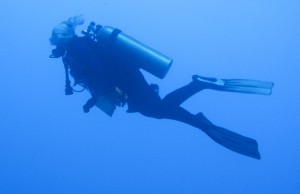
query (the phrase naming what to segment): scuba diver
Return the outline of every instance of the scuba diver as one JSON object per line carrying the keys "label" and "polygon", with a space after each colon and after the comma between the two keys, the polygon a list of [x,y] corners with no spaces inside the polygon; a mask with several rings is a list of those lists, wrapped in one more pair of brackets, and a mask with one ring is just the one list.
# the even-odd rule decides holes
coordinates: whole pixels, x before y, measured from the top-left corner
{"label": "scuba diver", "polygon": [[257,142],[253,139],[241,135],[218,126],[209,121],[201,112],[197,114],[193,114],[181,107],[180,105],[189,98],[200,91],[206,89],[210,89],[222,91],[248,93],[257,94],[270,95],[272,91],[273,83],[242,79],[221,79],[204,77],[197,75],[193,75],[190,83],[170,93],[163,98],[159,96],[159,87],[154,84],[148,84],[140,70],[143,69],[162,79],[167,73],[172,63],[172,59],[132,38],[119,30],[108,26],[97,25],[92,21],[87,29],[82,31],[83,35],[80,37],[75,34],[75,27],[84,23],[82,16],[74,16],[54,27],[52,33],[50,40],[51,45],[56,46],[49,58],[61,58],[64,64],[66,76],[66,86],[65,91],[66,95],[70,95],[75,91],[70,83],[69,74],[74,78],[74,85],[80,85],[90,93],[91,97],[83,107],[84,112],[88,112],[95,105],[111,117],[116,107],[127,105],[129,113],[138,112],[145,116],[160,119],[170,119],[185,123],[201,130],[216,142],[233,151],[253,158],[260,159]]}

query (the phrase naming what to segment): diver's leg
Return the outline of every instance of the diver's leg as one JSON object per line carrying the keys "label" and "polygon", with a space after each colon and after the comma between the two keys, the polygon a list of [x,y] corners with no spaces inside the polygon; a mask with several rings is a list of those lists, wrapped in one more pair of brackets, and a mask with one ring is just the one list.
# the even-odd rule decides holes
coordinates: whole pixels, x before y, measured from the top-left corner
{"label": "diver's leg", "polygon": [[174,106],[178,106],[180,105],[189,98],[202,90],[207,89],[221,90],[225,90],[225,81],[221,79],[211,78],[207,78],[196,75],[195,74],[192,78],[192,82],[178,89],[177,89],[170,93],[165,96],[162,100],[165,102]]}
{"label": "diver's leg", "polygon": [[212,123],[208,122],[205,120],[199,120],[199,118],[195,115],[191,113],[183,108],[179,106],[173,106],[175,105],[169,103],[165,103],[165,101],[161,100],[160,102],[156,103],[150,102],[144,103],[144,105],[143,106],[139,106],[139,108],[138,112],[139,112],[145,116],[160,119],[167,119],[179,121],[195,127],[200,129],[204,131],[207,126],[213,125]]}
{"label": "diver's leg", "polygon": [[162,100],[165,102],[174,106],[178,106],[180,105],[189,98],[200,91],[204,89],[204,85],[202,85],[194,81],[172,92],[165,96]]}
{"label": "diver's leg", "polygon": [[195,127],[201,130],[207,134],[211,138],[216,142],[227,148],[240,154],[241,154],[258,159],[260,159],[260,155],[258,149],[258,145],[255,140],[238,134],[223,128],[219,127],[215,125],[211,122],[201,113],[194,115],[182,108],[178,106],[171,106],[168,104],[163,103],[161,106],[154,108],[153,107],[149,109],[145,112],[140,112],[146,116],[163,119],[161,118],[167,119],[176,120]]}

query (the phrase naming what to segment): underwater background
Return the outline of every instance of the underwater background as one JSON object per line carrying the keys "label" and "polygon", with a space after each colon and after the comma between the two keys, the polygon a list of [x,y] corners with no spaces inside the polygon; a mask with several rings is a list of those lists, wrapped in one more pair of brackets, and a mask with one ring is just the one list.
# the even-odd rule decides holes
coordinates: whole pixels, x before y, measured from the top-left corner
{"label": "underwater background", "polygon": [[[207,1],[197,0],[175,1],[143,0],[105,0],[95,1],[89,0],[39,1],[35,0],[23,1],[0,1],[1,32],[1,50],[0,80],[1,86],[0,141],[0,194],[110,194],[161,193],[184,194],[213,193],[265,193],[300,193],[300,49],[300,1],[296,0],[226,0],[213,0]],[[192,74],[222,78],[243,78],[274,82],[273,94],[269,96],[229,93],[206,90],[196,95],[182,106],[194,113],[202,112],[213,122],[218,125],[258,140],[262,160],[257,160],[237,154],[219,145],[198,129],[175,121],[147,118],[139,114],[126,114],[126,107],[118,109],[111,119],[100,110],[94,107],[87,115],[83,113],[82,106],[90,96],[85,92],[69,96],[64,96],[64,69],[60,59],[52,59],[48,58],[53,48],[49,43],[52,27],[72,16],[83,14],[86,20],[85,24],[78,29],[78,34],[92,21],[103,25],[114,26],[147,45],[173,58],[174,62],[167,76],[161,80],[145,72],[148,82],[159,84],[161,96],[191,81]]]}

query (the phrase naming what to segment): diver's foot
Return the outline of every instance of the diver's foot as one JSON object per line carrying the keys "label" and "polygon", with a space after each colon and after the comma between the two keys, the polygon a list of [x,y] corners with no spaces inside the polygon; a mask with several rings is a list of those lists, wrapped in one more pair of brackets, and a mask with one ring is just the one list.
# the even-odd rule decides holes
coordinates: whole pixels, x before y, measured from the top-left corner
{"label": "diver's foot", "polygon": [[224,86],[225,82],[225,81],[221,79],[211,78],[204,77],[197,75],[193,75],[192,78],[193,82],[198,83],[203,85],[214,86]]}

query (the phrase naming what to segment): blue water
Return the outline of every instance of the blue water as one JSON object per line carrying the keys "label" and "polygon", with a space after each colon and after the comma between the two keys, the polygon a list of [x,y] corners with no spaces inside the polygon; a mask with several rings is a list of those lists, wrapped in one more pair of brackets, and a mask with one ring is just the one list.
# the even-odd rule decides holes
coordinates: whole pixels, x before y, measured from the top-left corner
{"label": "blue water", "polygon": [[[174,194],[223,193],[233,194],[238,193],[300,193],[300,101],[299,79],[300,67],[300,1],[295,0],[277,1],[261,0],[243,1],[234,0],[224,1],[220,0],[200,1],[193,0],[181,1],[135,1],[131,0],[75,1],[39,1],[35,0],[23,1],[10,0],[0,2],[1,32],[1,56],[0,75],[1,91],[0,136],[0,194],[101,194],[170,193]],[[91,20],[101,24],[117,27],[135,38],[173,58],[174,64],[165,79],[161,80],[145,73],[148,81],[159,84],[162,96],[190,81],[193,74],[223,78],[245,78],[276,82],[272,96],[251,95],[210,91],[204,91],[196,95],[182,106],[194,113],[202,112],[215,123],[226,128],[258,140],[262,159],[256,160],[235,153],[217,144],[200,131],[187,125],[173,121],[147,118],[139,114],[126,114],[126,108],[117,110],[111,119],[100,110],[95,108],[88,114],[83,113],[82,106],[89,96],[85,93],[68,96],[64,96],[64,70],[60,60],[47,58],[52,48],[48,42],[53,26],[75,14],[83,14],[86,19],[85,28]]]}

